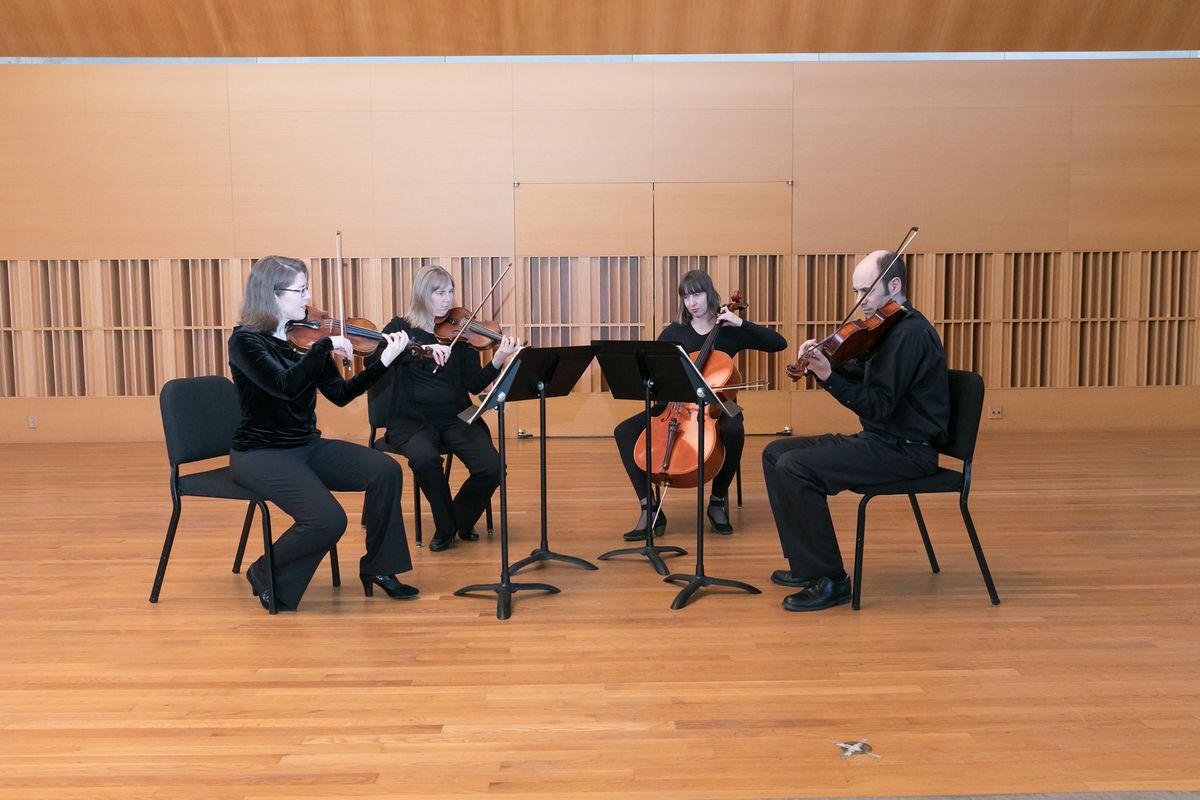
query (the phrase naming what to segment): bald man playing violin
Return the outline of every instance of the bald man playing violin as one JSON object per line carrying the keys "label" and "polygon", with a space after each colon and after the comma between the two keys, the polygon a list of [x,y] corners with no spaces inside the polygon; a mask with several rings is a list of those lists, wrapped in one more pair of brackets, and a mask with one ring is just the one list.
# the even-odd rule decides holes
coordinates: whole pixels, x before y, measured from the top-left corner
{"label": "bald man playing violin", "polygon": [[942,342],[930,322],[912,307],[906,296],[907,278],[904,262],[886,251],[874,251],[856,265],[852,277],[855,299],[866,318],[894,299],[906,311],[873,348],[835,368],[812,339],[799,347],[798,358],[807,357],[807,369],[824,391],[859,416],[862,431],[853,435],[831,434],[791,437],[774,441],[764,449],[762,459],[769,500],[788,569],[773,572],[773,583],[798,590],[784,598],[783,605],[787,611],[816,611],[851,601],[851,582],[845,571],[826,498],[850,487],[923,477],[934,473],[938,465],[937,445],[945,439],[949,418],[948,373]]}

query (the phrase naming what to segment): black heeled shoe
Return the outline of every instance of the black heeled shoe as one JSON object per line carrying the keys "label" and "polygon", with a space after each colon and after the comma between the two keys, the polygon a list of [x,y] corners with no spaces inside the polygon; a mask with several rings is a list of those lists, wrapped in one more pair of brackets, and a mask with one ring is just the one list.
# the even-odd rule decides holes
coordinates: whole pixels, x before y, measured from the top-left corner
{"label": "black heeled shoe", "polygon": [[[643,506],[643,516],[639,517],[638,526],[622,535],[625,541],[641,541],[646,539],[645,525],[646,515],[653,517],[658,508],[654,506]],[[664,536],[667,522],[665,515],[660,513],[657,518],[654,525],[653,530],[655,536],[658,537]]]}
{"label": "black heeled shoe", "polygon": [[445,537],[435,536],[429,542],[428,550],[435,552],[440,552],[448,549],[454,544],[454,536]]}
{"label": "black heeled shoe", "polygon": [[728,535],[733,533],[734,529],[729,520],[724,501],[715,502],[711,500],[708,505],[706,514],[715,532],[722,535]]}
{"label": "black heeled shoe", "polygon": [[[258,598],[263,608],[269,612],[271,603],[271,593],[269,588],[262,587],[255,577],[252,570],[248,568],[245,575],[251,586],[252,594]],[[276,600],[276,611],[283,611],[292,610]]]}
{"label": "black heeled shoe", "polygon": [[457,535],[462,541],[474,542],[479,540],[479,534],[471,530],[462,531],[460,530]]}
{"label": "black heeled shoe", "polygon": [[391,598],[396,600],[413,599],[419,595],[419,589],[400,582],[392,575],[359,575],[367,598],[373,596],[373,587],[377,585]]}

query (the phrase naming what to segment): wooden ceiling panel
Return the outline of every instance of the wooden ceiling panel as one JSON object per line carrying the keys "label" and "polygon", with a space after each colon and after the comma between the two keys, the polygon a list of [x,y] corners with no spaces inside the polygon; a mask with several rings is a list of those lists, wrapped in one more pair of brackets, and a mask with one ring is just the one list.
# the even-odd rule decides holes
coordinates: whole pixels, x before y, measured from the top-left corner
{"label": "wooden ceiling panel", "polygon": [[1190,50],[1200,47],[1200,4],[1192,0],[796,0],[378,0],[193,0],[6,0],[0,7],[0,55],[20,57],[273,57],[516,55],[697,53]]}

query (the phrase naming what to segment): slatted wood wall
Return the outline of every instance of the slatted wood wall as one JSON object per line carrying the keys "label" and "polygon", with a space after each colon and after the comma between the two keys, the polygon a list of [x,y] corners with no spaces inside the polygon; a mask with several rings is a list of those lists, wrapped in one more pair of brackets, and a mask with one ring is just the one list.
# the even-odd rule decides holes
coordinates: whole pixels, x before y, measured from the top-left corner
{"label": "slatted wood wall", "polygon": [[[51,398],[82,404],[70,414],[96,429],[86,401],[124,397],[137,412],[110,429],[119,438],[157,435],[146,404],[166,379],[228,372],[224,348],[251,261],[269,251],[308,259],[316,305],[334,309],[333,230],[345,229],[347,312],[382,323],[407,309],[412,275],[423,264],[441,264],[455,276],[461,305],[472,305],[511,260],[513,267],[484,313],[540,346],[653,336],[677,314],[676,280],[688,268],[707,270],[722,293],[741,287],[750,302],[749,318],[780,331],[792,345],[827,332],[850,302],[849,273],[863,253],[890,245],[910,223],[923,226],[910,258],[911,298],[940,330],[951,366],[982,372],[994,397],[1018,407],[1004,418],[1009,427],[1105,424],[1104,403],[1124,427],[1132,397],[1113,390],[1156,390],[1168,405],[1200,397],[1200,228],[1199,59],[1143,62],[996,62],[893,64],[672,64],[53,66],[0,67],[0,89],[12,111],[0,124],[0,177],[10,189],[0,199],[0,419],[9,438],[30,438],[25,417]],[[765,388],[744,395],[751,431],[768,432],[831,419],[811,382],[784,380],[785,354],[744,354],[742,373]],[[562,433],[602,433],[628,409],[602,407],[604,383],[594,368],[556,412]],[[1062,393],[1096,391],[1101,410],[1064,419]],[[1196,414],[1150,414],[1145,424],[1197,424]]]}

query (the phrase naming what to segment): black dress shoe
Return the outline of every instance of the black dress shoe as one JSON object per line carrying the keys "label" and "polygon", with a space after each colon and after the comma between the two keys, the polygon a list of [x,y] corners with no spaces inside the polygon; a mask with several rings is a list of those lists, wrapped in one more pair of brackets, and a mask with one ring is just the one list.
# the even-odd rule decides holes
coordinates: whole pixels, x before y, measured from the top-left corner
{"label": "black dress shoe", "polygon": [[[624,541],[641,541],[646,539],[645,524],[645,517],[639,518],[639,526],[623,534]],[[653,530],[655,536],[659,537],[665,534],[665,530],[667,522],[665,515],[660,513],[655,522]],[[643,508],[643,513],[653,516],[656,509],[653,507]]]}
{"label": "black dress shoe", "polygon": [[419,595],[419,589],[400,582],[392,575],[359,575],[367,598],[373,596],[373,587],[377,585],[392,599],[413,599]]}
{"label": "black dress shoe", "polygon": [[798,612],[823,610],[851,601],[851,581],[849,577],[842,580],[834,580],[826,576],[820,576],[810,586],[784,598],[783,605],[785,610]]}
{"label": "black dress shoe", "polygon": [[478,541],[480,537],[477,533],[472,530],[467,530],[465,531],[459,531],[457,535],[461,540],[471,542]]}
{"label": "black dress shoe", "polygon": [[[264,587],[255,575],[252,568],[248,568],[245,575],[252,588],[252,592],[259,600],[263,608],[270,611],[271,599],[270,587]],[[276,611],[288,611],[295,610],[286,606],[277,600],[275,601]]]}
{"label": "black dress shoe", "polygon": [[724,502],[716,503],[710,502],[707,508],[707,516],[715,532],[719,534],[726,535],[733,533],[734,529],[730,523]]}
{"label": "black dress shoe", "polygon": [[434,536],[430,542],[428,549],[433,552],[439,552],[450,548],[454,541],[454,536],[446,537]]}
{"label": "black dress shoe", "polygon": [[770,578],[773,583],[782,586],[794,588],[806,588],[812,585],[818,579],[813,577],[803,578],[799,578],[793,577],[791,572],[787,570],[777,570],[772,573]]}

